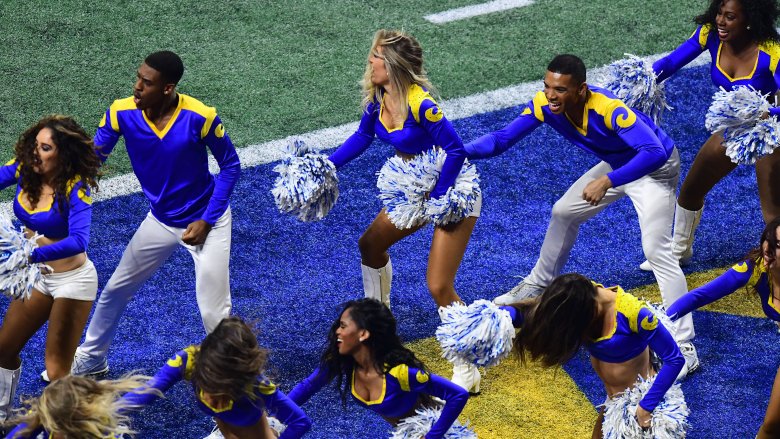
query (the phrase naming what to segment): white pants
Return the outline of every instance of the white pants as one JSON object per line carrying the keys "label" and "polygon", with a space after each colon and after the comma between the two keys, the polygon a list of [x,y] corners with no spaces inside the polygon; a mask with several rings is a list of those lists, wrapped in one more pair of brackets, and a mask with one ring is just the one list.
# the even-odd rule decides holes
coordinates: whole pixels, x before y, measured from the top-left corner
{"label": "white pants", "polygon": [[43,294],[51,297],[55,299],[65,298],[86,301],[94,301],[97,295],[98,279],[96,268],[91,260],[88,257],[83,265],[75,269],[64,272],[51,273],[42,275],[40,280],[35,284],[34,288]]}
{"label": "white pants", "polygon": [[[612,171],[611,167],[605,162],[600,162],[579,178],[553,206],[551,218],[537,263],[525,281],[542,286],[548,286],[566,264],[582,223],[599,213],[610,204],[626,195],[630,198],[637,212],[641,232],[642,246],[646,258],[652,266],[665,306],[669,306],[687,292],[687,283],[678,261],[672,254],[672,227],[676,201],[676,192],[680,167],[679,154],[675,148],[666,163],[659,169],[630,183],[608,190],[605,196],[597,206],[592,206],[582,198],[582,192],[588,183]],[[675,337],[679,342],[691,340],[695,336],[691,314],[677,321],[677,332]]]}
{"label": "white pants", "polygon": [[185,229],[166,226],[149,213],[132,238],[124,252],[118,266],[100,295],[83,344],[78,348],[83,352],[95,357],[105,357],[117,329],[120,317],[130,300],[142,285],[168,258],[179,245],[185,247],[190,253],[194,261],[196,281],[196,298],[206,332],[211,332],[223,318],[228,317],[231,309],[231,301],[229,285],[229,262],[232,221],[229,207],[216,223],[208,235],[204,244],[199,246],[190,246],[181,242],[181,236]]}

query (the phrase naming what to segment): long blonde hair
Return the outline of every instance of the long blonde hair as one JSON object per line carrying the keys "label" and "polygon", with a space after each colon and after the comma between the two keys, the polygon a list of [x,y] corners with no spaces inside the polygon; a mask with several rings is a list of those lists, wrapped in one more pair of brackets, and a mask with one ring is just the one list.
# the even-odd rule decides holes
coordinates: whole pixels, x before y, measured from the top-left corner
{"label": "long blonde hair", "polygon": [[[426,89],[429,93],[434,94],[434,89],[423,66],[423,53],[419,42],[413,37],[402,31],[394,30],[380,29],[375,34],[368,57],[375,55],[378,47],[382,47],[382,54],[389,80],[394,90],[398,92],[396,105],[401,111],[402,121],[408,116],[408,92],[411,85],[416,84]],[[381,102],[383,90],[371,82],[372,67],[368,61],[361,84],[363,97],[362,104],[364,111],[371,102]]]}
{"label": "long blonde hair", "polygon": [[10,422],[14,424],[25,423],[26,427],[20,430],[21,437],[26,437],[41,426],[52,435],[56,434],[68,438],[96,438],[119,437],[123,434],[134,435],[134,431],[130,429],[127,409],[132,405],[120,399],[123,394],[130,391],[141,393],[155,393],[161,397],[160,392],[156,389],[145,386],[150,377],[139,375],[126,376],[116,380],[97,381],[85,377],[69,375],[53,382],[44,389],[40,397],[24,400],[24,407],[18,411],[22,413]]}

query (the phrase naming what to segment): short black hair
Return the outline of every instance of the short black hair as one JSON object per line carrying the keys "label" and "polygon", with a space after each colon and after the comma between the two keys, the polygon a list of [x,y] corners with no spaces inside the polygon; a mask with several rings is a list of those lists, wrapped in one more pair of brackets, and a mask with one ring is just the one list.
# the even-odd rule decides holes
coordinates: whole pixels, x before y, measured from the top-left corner
{"label": "short black hair", "polygon": [[184,66],[180,57],[175,53],[171,51],[157,51],[147,56],[144,61],[148,66],[160,72],[166,83],[170,83],[177,84],[183,75],[184,71]]}
{"label": "short black hair", "polygon": [[578,85],[586,82],[586,70],[584,62],[577,56],[569,54],[562,54],[554,57],[552,61],[548,64],[547,69],[550,72],[562,74],[571,75]]}

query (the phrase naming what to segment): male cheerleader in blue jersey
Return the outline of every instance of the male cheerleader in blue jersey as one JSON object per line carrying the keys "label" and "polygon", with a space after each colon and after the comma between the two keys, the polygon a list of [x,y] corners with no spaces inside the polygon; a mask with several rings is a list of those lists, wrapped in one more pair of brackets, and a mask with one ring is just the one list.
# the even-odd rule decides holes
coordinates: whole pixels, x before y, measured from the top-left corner
{"label": "male cheerleader in blue jersey", "polygon": [[[491,157],[502,153],[543,123],[548,124],[577,146],[603,160],[577,180],[555,204],[538,260],[530,275],[509,292],[494,299],[498,305],[510,304],[525,298],[538,296],[561,271],[568,258],[581,224],[627,194],[637,210],[645,256],[651,264],[665,302],[669,305],[687,292],[686,280],[671,249],[671,228],[676,201],[675,193],[679,177],[679,156],[672,140],[644,114],[628,107],[608,91],[586,84],[586,70],[583,61],[574,55],[558,55],[549,63],[544,79],[544,92],[538,92],[518,117],[503,129],[481,137],[465,146],[469,158]],[[676,335],[686,361],[682,376],[699,366],[697,354],[691,341],[694,336],[693,320],[689,316],[678,321]]]}
{"label": "male cheerleader in blue jersey", "polygon": [[[231,307],[228,271],[231,240],[231,215],[229,197],[240,174],[240,162],[234,147],[214,107],[209,107],[191,97],[176,92],[176,85],[183,75],[184,65],[178,55],[168,50],[150,54],[138,69],[133,96],[115,101],[105,113],[94,139],[96,148],[103,161],[111,153],[120,136],[124,136],[127,150],[133,169],[150,204],[150,211],[129,243],[116,269],[100,296],[84,342],[77,350],[71,372],[78,375],[108,372],[107,351],[117,329],[119,319],[129,301],[147,279],[157,270],[179,245],[184,246],[194,258],[197,302],[206,331],[211,332],[221,320],[229,315]],[[215,177],[208,170],[208,149],[220,166],[220,173]]]}

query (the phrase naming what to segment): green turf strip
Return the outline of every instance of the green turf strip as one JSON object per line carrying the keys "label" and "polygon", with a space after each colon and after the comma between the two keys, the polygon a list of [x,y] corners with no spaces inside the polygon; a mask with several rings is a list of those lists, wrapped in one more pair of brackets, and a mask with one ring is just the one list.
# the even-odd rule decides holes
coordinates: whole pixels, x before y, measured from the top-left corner
{"label": "green turf strip", "polygon": [[[445,98],[463,96],[539,78],[548,59],[557,52],[579,53],[589,66],[602,65],[627,53],[648,54],[671,50],[692,32],[691,17],[703,7],[703,2],[604,0],[539,0],[535,5],[441,25],[430,24],[423,15],[475,3],[467,0],[430,2],[406,1],[366,2],[337,0],[325,2],[306,0],[294,2],[220,1],[33,1],[0,3],[1,40],[0,69],[4,84],[0,89],[0,160],[11,157],[11,147],[22,130],[43,115],[55,112],[73,115],[92,131],[112,99],[129,96],[139,61],[151,51],[164,48],[177,51],[185,60],[186,72],[179,89],[217,107],[237,147],[359,119],[359,81],[373,32],[380,27],[402,28],[417,36],[423,45],[431,77]],[[108,175],[130,171],[124,152],[113,154]]]}

